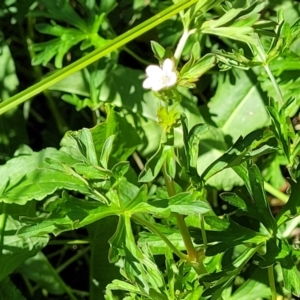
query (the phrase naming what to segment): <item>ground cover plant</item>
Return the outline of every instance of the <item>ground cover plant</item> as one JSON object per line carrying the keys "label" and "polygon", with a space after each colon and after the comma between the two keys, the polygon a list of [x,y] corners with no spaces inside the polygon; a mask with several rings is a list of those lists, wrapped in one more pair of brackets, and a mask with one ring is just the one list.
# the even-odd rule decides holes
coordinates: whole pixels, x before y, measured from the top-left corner
{"label": "ground cover plant", "polygon": [[83,0],[5,0],[0,2],[0,179],[0,299],[187,299],[253,300],[258,299],[297,299],[300,295],[299,243],[300,227],[300,138],[299,133],[300,3],[290,0],[216,0],[147,1]]}

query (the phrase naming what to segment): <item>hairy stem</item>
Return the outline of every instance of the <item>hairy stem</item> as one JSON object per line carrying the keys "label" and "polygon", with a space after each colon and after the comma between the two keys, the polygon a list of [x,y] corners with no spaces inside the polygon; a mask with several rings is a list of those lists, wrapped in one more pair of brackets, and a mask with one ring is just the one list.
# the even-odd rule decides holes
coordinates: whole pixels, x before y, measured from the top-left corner
{"label": "hairy stem", "polygon": [[[177,221],[177,224],[183,239],[189,257],[191,261],[197,261],[198,255],[198,254],[192,242],[188,229],[184,220],[183,216],[177,213],[174,213],[175,217]],[[172,178],[167,174],[166,170],[166,166],[165,163],[162,169],[165,180],[166,187],[168,192],[168,195],[171,197],[175,195],[176,195],[176,191],[174,182]]]}

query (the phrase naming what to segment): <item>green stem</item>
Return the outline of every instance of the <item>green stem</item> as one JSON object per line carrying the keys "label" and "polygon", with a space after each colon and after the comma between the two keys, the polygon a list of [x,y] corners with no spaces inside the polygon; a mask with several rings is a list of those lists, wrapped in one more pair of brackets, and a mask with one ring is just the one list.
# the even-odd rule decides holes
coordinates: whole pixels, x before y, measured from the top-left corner
{"label": "green stem", "polygon": [[56,268],[56,272],[59,273],[62,271],[68,266],[79,258],[83,255],[88,251],[90,250],[90,247],[89,246],[87,247],[86,248],[82,250],[77,252],[77,254],[73,256],[58,267]]}
{"label": "green stem", "polygon": [[88,240],[51,240],[53,241],[49,241],[48,245],[75,245],[84,244],[88,244],[91,242]]}
{"label": "green stem", "polygon": [[0,251],[1,249],[0,253],[1,253],[3,244],[4,242],[4,236],[6,220],[7,220],[6,207],[7,204],[4,203],[3,206],[3,210],[1,215],[0,213]]}
{"label": "green stem", "polygon": [[207,248],[207,238],[205,228],[204,219],[204,215],[200,215],[200,224],[203,241],[204,248],[205,252]]}
{"label": "green stem", "polygon": [[190,261],[189,257],[178,250],[166,236],[162,233],[150,222],[136,215],[132,215],[132,219],[136,220],[136,221],[145,226],[160,237],[169,247],[179,258],[183,260]]}
{"label": "green stem", "polygon": [[266,64],[264,64],[264,67],[268,75],[275,90],[278,98],[278,101],[281,107],[284,103],[284,100],[282,94],[278,85],[268,65]]}
{"label": "green stem", "polygon": [[278,190],[268,183],[266,182],[264,182],[264,189],[269,193],[274,196],[278,199],[285,203],[287,203],[287,202],[289,198],[289,196],[285,194]]}
{"label": "green stem", "polygon": [[269,281],[271,292],[271,300],[275,300],[277,299],[276,290],[274,274],[274,270],[273,265],[268,267],[268,275]]}
{"label": "green stem", "polygon": [[[177,221],[177,224],[183,239],[188,255],[191,261],[197,261],[198,258],[198,254],[192,242],[188,229],[184,220],[183,216],[177,213],[174,213],[175,217]],[[162,169],[165,180],[166,187],[168,192],[168,195],[171,197],[175,195],[176,195],[176,191],[174,182],[172,178],[167,174],[166,169],[166,165],[164,164]]]}
{"label": "green stem", "polygon": [[36,84],[30,87],[7,100],[1,103],[0,104],[0,114],[1,114],[22,103],[29,99],[65,78],[89,65],[115,50],[123,46],[149,30],[156,27],[163,22],[175,15],[182,10],[188,8],[197,2],[199,0],[182,0],[159,13],[121,35],[97,49],[73,63],[50,75]]}
{"label": "green stem", "polygon": [[126,46],[124,46],[123,49],[125,51],[139,62],[142,63],[142,64],[147,66],[152,64],[152,62],[150,62],[144,59],[139,56],[133,51]]}
{"label": "green stem", "polygon": [[175,61],[176,59],[176,64],[177,64],[181,56],[185,45],[190,35],[190,31],[184,29],[183,33],[179,41],[176,49],[174,55]]}

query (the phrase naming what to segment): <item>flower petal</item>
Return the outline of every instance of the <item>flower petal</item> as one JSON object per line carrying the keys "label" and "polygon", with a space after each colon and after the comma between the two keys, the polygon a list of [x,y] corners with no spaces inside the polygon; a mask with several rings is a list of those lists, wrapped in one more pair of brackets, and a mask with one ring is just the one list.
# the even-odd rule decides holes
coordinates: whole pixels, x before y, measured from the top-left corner
{"label": "flower petal", "polygon": [[146,73],[148,77],[154,77],[154,78],[158,76],[161,76],[162,72],[163,73],[161,68],[159,66],[155,65],[151,65],[146,68]]}
{"label": "flower petal", "polygon": [[163,82],[159,80],[155,80],[154,82],[153,80],[152,89],[154,91],[158,91],[166,87],[164,83],[161,83]]}
{"label": "flower petal", "polygon": [[169,74],[173,71],[174,65],[174,64],[173,60],[172,60],[168,58],[164,61],[162,68],[163,72],[168,75],[171,75]]}
{"label": "flower petal", "polygon": [[146,78],[143,82],[143,88],[148,89],[152,89],[153,81],[151,78]]}
{"label": "flower petal", "polygon": [[169,81],[167,85],[169,87],[170,87],[176,84],[177,80],[177,76],[175,72],[172,72],[169,77]]}

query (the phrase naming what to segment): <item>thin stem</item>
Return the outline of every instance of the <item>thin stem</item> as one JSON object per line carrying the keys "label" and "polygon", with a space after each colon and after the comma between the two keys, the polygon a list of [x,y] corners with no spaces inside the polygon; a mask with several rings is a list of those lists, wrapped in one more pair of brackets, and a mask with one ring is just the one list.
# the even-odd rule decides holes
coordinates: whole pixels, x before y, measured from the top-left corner
{"label": "thin stem", "polygon": [[204,219],[204,215],[200,215],[200,226],[203,240],[204,251],[205,250],[207,249],[207,239],[206,232],[204,226],[205,228]]}
{"label": "thin stem", "polygon": [[138,152],[134,152],[132,155],[133,158],[137,165],[140,170],[143,170],[145,166],[144,165],[144,164],[141,159],[137,153]]}
{"label": "thin stem", "polygon": [[175,215],[177,222],[178,227],[182,236],[185,246],[187,250],[188,255],[192,261],[197,261],[198,259],[198,254],[192,242],[188,229],[184,220],[183,216],[177,213],[173,214]]}
{"label": "thin stem", "polygon": [[166,236],[162,233],[150,222],[136,215],[133,215],[132,218],[141,224],[144,225],[153,232],[157,234],[169,247],[179,258],[183,260],[190,261],[189,257],[178,250]]}
{"label": "thin stem", "polygon": [[0,250],[2,250],[2,248],[4,241],[4,235],[6,220],[7,220],[6,207],[7,204],[4,203],[3,206],[3,210],[1,215],[0,213]]}
{"label": "thin stem", "polygon": [[275,188],[267,182],[264,182],[264,189],[269,193],[274,196],[278,199],[285,203],[287,203],[287,202],[289,198],[289,196],[283,193]]}
{"label": "thin stem", "polygon": [[24,102],[29,99],[72,74],[80,70],[128,43],[144,33],[155,27],[175,15],[182,10],[188,8],[197,2],[199,0],[183,0],[171,6],[130,30],[119,36],[111,41],[109,41],[104,45],[62,69],[55,72],[44,79],[0,104],[0,114],[1,114]]}
{"label": "thin stem", "polygon": [[[192,242],[188,229],[184,220],[183,216],[177,213],[174,213],[177,223],[179,229],[183,239],[188,255],[191,261],[197,261],[198,257],[198,254]],[[175,195],[176,195],[176,191],[174,182],[172,178],[167,174],[166,169],[166,165],[164,164],[162,169],[165,180],[166,187],[168,192],[168,195],[171,197]]]}
{"label": "thin stem", "polygon": [[133,51],[126,46],[124,46],[123,49],[125,51],[139,62],[142,63],[142,64],[148,66],[146,65],[151,65],[152,63],[144,59],[139,56]]}
{"label": "thin stem", "polygon": [[269,77],[276,92],[278,99],[278,101],[281,107],[284,103],[284,100],[282,94],[278,85],[268,65],[266,64],[264,64],[264,67]]}
{"label": "thin stem", "polygon": [[273,265],[268,267],[268,276],[271,292],[271,300],[275,300],[277,299],[276,290],[274,274],[274,270]]}
{"label": "thin stem", "polygon": [[57,268],[56,267],[56,272],[59,273],[62,271],[72,263],[82,256],[83,255],[90,250],[90,247],[89,246],[84,249],[79,251],[78,252],[78,253],[73,256],[62,264]]}

